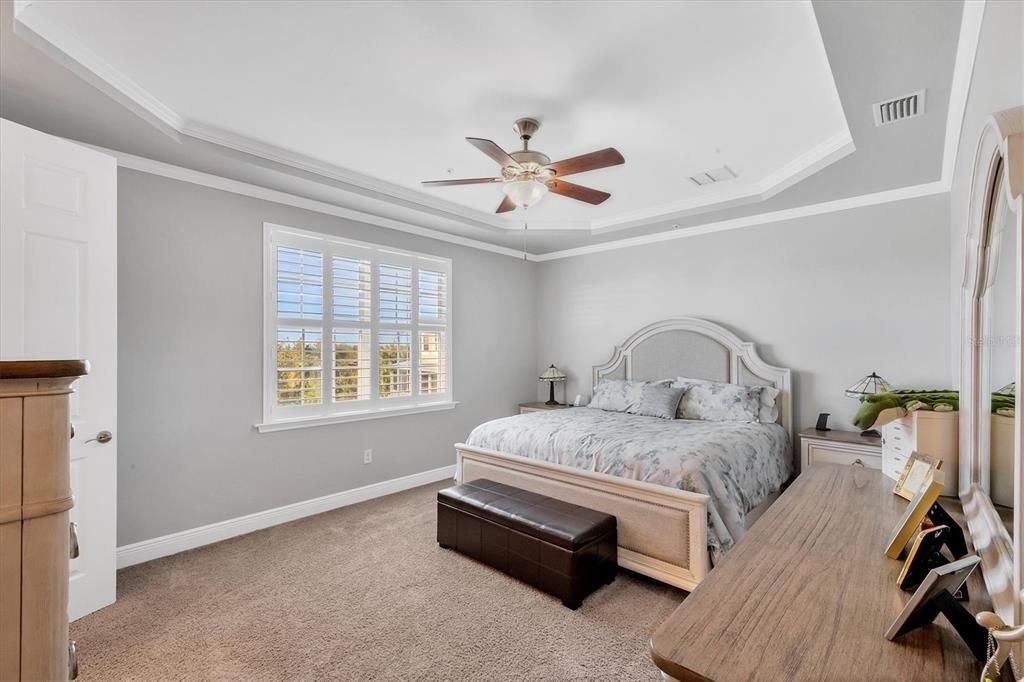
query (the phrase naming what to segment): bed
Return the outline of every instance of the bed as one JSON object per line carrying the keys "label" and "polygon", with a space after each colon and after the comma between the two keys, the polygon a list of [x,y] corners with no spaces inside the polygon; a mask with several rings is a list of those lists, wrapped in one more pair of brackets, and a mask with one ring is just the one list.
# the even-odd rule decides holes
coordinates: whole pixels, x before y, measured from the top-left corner
{"label": "bed", "polygon": [[790,370],[765,363],[754,347],[720,325],[702,319],[679,318],[648,325],[616,347],[609,361],[592,369],[593,387],[602,379],[661,380],[678,376],[749,385],[769,385],[779,390],[777,424],[668,420],[583,408],[538,412],[490,421],[476,428],[466,443],[456,444],[458,482],[488,478],[616,515],[619,525],[619,566],[691,591],[710,570],[712,556],[728,550],[772,501],[793,469]]}

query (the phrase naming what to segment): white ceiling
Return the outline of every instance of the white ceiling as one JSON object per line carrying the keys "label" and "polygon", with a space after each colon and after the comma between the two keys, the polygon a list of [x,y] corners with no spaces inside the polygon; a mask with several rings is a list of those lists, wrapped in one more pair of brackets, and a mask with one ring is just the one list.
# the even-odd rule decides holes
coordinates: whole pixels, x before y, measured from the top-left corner
{"label": "white ceiling", "polygon": [[[806,2],[373,3],[271,2],[83,2],[30,4],[20,10],[19,20],[169,126],[187,134],[322,173],[412,203],[494,225],[521,228],[523,217],[492,214],[501,197],[498,185],[422,189],[419,180],[493,175],[497,165],[463,141],[464,136],[490,137],[509,151],[517,148],[512,120],[527,115],[540,119],[543,127],[530,145],[557,160],[613,145],[625,155],[626,165],[573,176],[572,181],[613,193],[611,199],[596,207],[553,195],[530,210],[530,229],[598,229],[635,225],[766,198],[854,150],[812,7]],[[739,173],[738,180],[697,188],[687,176],[725,164]]]}

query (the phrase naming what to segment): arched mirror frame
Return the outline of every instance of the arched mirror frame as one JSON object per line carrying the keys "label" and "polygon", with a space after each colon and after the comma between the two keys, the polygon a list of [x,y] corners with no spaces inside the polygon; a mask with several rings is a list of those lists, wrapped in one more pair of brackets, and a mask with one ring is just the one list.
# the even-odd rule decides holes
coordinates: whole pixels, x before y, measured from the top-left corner
{"label": "arched mirror frame", "polygon": [[1022,417],[1019,393],[1015,403],[1017,417],[1014,429],[1014,518],[1011,531],[1007,530],[991,498],[989,434],[991,389],[988,371],[985,316],[982,300],[989,283],[990,246],[995,238],[992,221],[1002,212],[998,202],[1006,202],[1002,209],[1011,211],[1013,226],[1016,230],[1016,365],[1014,376],[1017,387],[1022,386],[1021,311],[1022,220],[1024,207],[1024,107],[1017,107],[991,116],[982,133],[976,153],[969,205],[966,258],[962,291],[961,380],[960,403],[960,496],[971,538],[982,560],[983,576],[997,614],[1008,623],[1021,623],[1022,608],[1020,596],[1024,581],[1021,550],[1024,483],[1024,467],[1022,463]]}

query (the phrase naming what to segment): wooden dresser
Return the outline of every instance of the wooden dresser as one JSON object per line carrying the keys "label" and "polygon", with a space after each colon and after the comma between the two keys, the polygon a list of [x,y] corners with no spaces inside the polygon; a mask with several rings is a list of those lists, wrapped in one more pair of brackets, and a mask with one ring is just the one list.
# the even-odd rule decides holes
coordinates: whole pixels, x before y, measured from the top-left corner
{"label": "wooden dresser", "polygon": [[72,680],[77,667],[76,654],[68,639],[68,597],[69,559],[78,545],[67,513],[73,505],[70,487],[69,441],[71,434],[69,407],[70,384],[88,371],[87,362],[77,361],[0,361],[0,680]]}
{"label": "wooden dresser", "polygon": [[[886,541],[908,502],[892,494],[892,481],[874,468],[822,464],[807,469],[655,632],[650,645],[654,661],[668,678],[688,681],[785,680],[890,680],[895,681],[978,680],[982,666],[943,618],[896,641],[886,641],[884,633],[912,595],[895,587],[901,563],[884,557]],[[992,608],[977,573],[969,583],[972,598],[966,607],[974,613]],[[956,501],[944,499],[941,504],[955,516],[960,513]]]}

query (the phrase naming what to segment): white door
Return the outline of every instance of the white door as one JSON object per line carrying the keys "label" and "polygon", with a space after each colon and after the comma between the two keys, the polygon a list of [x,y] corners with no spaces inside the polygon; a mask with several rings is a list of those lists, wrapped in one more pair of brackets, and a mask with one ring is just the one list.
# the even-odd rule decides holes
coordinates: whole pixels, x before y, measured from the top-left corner
{"label": "white door", "polygon": [[[115,602],[116,541],[116,335],[117,324],[116,265],[116,161],[106,154],[0,119],[0,359],[87,359],[90,363],[90,374],[79,380],[71,400],[72,424],[75,434],[71,441],[71,480],[75,503],[70,515],[77,528],[81,555],[71,561],[69,615],[72,620]],[[103,443],[95,438],[100,431],[109,431],[114,438]]]}

